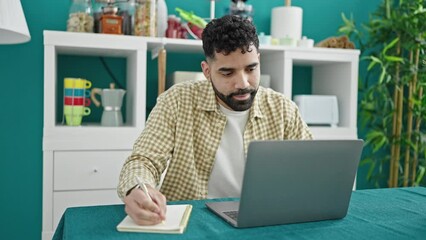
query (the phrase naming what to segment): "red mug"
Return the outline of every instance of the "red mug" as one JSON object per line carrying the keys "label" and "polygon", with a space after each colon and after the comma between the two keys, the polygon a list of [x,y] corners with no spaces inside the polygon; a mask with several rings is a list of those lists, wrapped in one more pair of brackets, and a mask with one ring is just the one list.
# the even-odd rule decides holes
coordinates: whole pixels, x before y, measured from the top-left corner
{"label": "red mug", "polygon": [[89,98],[79,97],[64,97],[64,103],[65,105],[78,106],[83,106],[83,105],[87,107],[88,106],[91,104],[91,100]]}

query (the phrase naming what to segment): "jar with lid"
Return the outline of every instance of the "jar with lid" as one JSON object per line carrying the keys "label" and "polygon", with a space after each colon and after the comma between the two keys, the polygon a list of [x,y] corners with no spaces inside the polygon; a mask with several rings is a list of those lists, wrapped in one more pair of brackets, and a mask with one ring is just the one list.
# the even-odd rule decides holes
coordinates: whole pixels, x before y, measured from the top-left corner
{"label": "jar with lid", "polygon": [[69,16],[67,22],[67,31],[74,32],[93,32],[94,22],[93,16],[92,15],[92,11],[91,0],[72,0],[72,2],[69,11]]}
{"label": "jar with lid", "polygon": [[136,0],[135,8],[134,23],[134,35],[139,36],[144,36],[157,37],[157,0]]}
{"label": "jar with lid", "polygon": [[97,33],[101,33],[101,31],[100,20],[103,14],[103,13],[102,9],[107,6],[109,1],[112,1],[110,0],[95,0],[93,6],[94,27],[94,32]]}
{"label": "jar with lid", "polygon": [[122,25],[123,33],[123,34],[128,35],[132,35],[133,29],[133,18],[135,10],[135,0],[121,0],[117,1],[118,11],[118,15],[122,17],[123,21]]}

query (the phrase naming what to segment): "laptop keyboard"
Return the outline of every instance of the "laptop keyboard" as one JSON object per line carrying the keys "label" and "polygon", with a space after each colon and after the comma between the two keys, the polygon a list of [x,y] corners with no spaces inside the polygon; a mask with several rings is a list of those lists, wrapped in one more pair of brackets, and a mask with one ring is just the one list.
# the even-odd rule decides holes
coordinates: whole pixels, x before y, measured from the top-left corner
{"label": "laptop keyboard", "polygon": [[232,219],[236,221],[237,221],[238,215],[238,211],[225,211],[227,212],[223,212],[223,213]]}

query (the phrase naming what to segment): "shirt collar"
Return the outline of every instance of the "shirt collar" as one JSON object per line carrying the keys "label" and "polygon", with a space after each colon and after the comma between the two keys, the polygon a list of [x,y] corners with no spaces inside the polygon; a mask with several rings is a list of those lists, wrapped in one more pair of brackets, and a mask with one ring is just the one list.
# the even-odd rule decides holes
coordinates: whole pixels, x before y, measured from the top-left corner
{"label": "shirt collar", "polygon": [[208,80],[204,80],[204,84],[200,84],[199,94],[198,97],[199,99],[197,108],[202,110],[209,111],[216,111],[217,107],[217,105],[215,93],[212,87],[210,82]]}

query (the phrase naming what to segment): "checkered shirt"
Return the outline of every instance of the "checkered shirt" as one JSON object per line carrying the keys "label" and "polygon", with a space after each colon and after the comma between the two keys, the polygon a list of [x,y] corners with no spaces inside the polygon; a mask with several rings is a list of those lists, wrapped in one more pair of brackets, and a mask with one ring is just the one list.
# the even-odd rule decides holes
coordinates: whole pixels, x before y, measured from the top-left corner
{"label": "checkered shirt", "polygon": [[[166,197],[168,201],[206,198],[207,194],[209,177],[212,170],[216,154],[226,123],[226,117],[218,108],[218,104],[210,82],[206,81],[197,81],[177,84],[158,97],[157,102],[148,119],[145,128],[135,143],[132,154],[127,159],[121,171],[117,192],[120,198],[124,197],[129,190],[136,186],[135,175],[139,177],[152,186],[157,186],[160,180],[161,174],[168,168],[160,190]],[[282,94],[260,86],[252,106],[244,133],[244,147],[246,155],[248,144],[253,140],[311,139],[312,135],[306,124],[301,118],[297,106],[290,100]]]}

